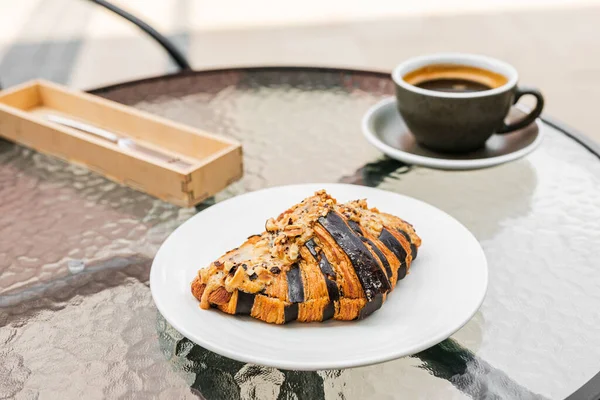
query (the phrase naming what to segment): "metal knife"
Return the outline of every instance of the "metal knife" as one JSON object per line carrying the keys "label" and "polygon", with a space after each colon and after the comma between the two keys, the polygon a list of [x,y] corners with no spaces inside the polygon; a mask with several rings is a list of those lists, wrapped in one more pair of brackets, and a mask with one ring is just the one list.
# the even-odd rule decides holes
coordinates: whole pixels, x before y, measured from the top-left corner
{"label": "metal knife", "polygon": [[192,166],[192,164],[178,158],[147,147],[135,142],[134,140],[127,138],[121,137],[113,133],[95,126],[58,115],[49,114],[45,116],[50,121],[65,126],[76,129],[83,132],[88,133],[109,141],[117,145],[121,148],[140,153],[157,159],[170,164],[175,165],[181,168],[188,168]]}

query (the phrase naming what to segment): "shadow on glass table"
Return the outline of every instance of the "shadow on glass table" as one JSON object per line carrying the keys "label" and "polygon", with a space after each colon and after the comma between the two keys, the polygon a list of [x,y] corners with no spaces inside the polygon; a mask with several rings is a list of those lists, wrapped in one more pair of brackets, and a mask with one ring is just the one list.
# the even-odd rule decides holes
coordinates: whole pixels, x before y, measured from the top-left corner
{"label": "shadow on glass table", "polygon": [[[289,371],[263,366],[248,364],[221,356],[195,344],[175,331],[158,312],[156,324],[161,351],[171,364],[173,369],[189,381],[193,392],[208,399],[273,399],[324,400],[328,394],[334,398],[344,398],[344,390],[346,378],[343,370],[313,371]],[[460,391],[473,398],[545,399],[544,397],[533,393],[513,381],[502,371],[497,370],[452,339],[448,339],[435,346],[409,357],[419,363],[418,367],[429,372],[435,377],[447,380]]]}

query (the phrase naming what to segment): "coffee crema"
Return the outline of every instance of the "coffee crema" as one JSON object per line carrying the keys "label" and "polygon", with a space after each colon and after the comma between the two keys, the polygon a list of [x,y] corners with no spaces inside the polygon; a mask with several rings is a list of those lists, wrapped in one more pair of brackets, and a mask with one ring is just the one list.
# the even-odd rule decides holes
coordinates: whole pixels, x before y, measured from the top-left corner
{"label": "coffee crema", "polygon": [[476,67],[462,65],[446,64],[435,64],[422,67],[410,72],[403,76],[404,81],[414,86],[429,90],[447,92],[463,93],[490,90],[504,85],[509,81],[504,75],[488,70]]}

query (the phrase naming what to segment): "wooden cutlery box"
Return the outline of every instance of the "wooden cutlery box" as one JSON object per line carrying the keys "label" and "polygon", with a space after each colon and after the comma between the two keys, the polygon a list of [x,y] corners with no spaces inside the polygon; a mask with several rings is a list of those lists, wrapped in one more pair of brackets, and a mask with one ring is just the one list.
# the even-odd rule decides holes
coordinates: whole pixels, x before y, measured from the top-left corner
{"label": "wooden cutlery box", "polygon": [[[188,207],[201,202],[242,177],[243,171],[241,145],[234,141],[167,120],[99,97],[73,90],[45,81],[33,81],[0,92],[0,136],[28,147],[86,167],[112,180],[178,205]],[[53,116],[64,117],[111,133],[148,151],[143,152],[123,146],[99,136],[49,120]],[[152,157],[153,151],[165,157]]]}

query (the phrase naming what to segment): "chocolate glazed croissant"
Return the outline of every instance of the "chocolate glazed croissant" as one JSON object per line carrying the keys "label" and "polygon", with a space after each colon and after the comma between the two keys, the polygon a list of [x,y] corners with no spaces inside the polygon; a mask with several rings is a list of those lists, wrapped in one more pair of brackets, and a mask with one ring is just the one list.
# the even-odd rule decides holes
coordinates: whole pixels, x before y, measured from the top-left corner
{"label": "chocolate glazed croissant", "polygon": [[329,319],[350,320],[365,318],[380,308],[391,290],[407,275],[421,242],[412,226],[400,218],[368,208],[365,199],[339,204],[324,191],[319,191],[265,224],[266,231],[260,235],[252,236],[238,248],[230,251],[199,272],[191,286],[192,293],[200,302],[201,309],[215,307],[226,313],[248,315],[266,322],[280,324],[295,320],[303,322],[324,321]]}

